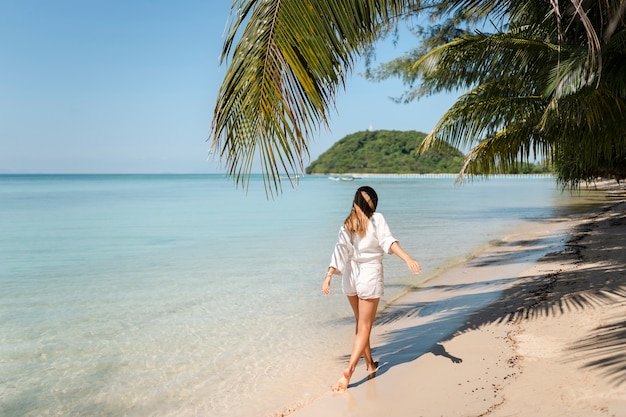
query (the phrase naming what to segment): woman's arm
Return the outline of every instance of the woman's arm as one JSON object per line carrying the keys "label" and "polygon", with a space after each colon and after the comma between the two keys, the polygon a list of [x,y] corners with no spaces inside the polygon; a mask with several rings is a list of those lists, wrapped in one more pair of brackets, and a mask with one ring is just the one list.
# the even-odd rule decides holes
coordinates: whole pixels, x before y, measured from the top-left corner
{"label": "woman's arm", "polygon": [[399,242],[396,241],[392,243],[388,253],[394,254],[401,258],[407,265],[411,272],[415,274],[419,274],[422,270],[420,264],[407,254],[400,246]]}

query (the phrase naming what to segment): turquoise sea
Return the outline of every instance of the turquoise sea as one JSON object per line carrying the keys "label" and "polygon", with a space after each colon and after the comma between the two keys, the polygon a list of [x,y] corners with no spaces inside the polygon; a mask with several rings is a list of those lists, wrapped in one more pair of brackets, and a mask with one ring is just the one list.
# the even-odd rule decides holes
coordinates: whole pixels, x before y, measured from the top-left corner
{"label": "turquoise sea", "polygon": [[330,298],[322,296],[320,288],[340,225],[349,211],[355,189],[370,184],[379,194],[379,209],[406,251],[420,261],[425,273],[412,277],[398,258],[386,258],[386,293],[382,303],[389,303],[420,281],[436,278],[437,271],[471,255],[474,251],[529,221],[539,221],[588,208],[589,194],[562,192],[549,177],[502,177],[455,186],[453,177],[384,177],[335,182],[320,176],[303,176],[294,190],[287,184],[281,197],[267,200],[261,177],[253,177],[248,191],[237,189],[229,179],[219,175],[1,175],[0,184],[0,416],[266,416],[311,400],[327,390],[336,380],[351,346],[353,323],[350,309],[336,281]]}

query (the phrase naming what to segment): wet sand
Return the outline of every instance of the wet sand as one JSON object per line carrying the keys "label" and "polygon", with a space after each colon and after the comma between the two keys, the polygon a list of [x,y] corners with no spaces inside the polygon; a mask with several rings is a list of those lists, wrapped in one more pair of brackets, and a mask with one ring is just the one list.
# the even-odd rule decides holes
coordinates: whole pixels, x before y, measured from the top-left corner
{"label": "wet sand", "polygon": [[473,416],[626,416],[626,193],[618,189],[610,192],[607,204],[593,213],[535,223],[507,237],[469,262],[449,270],[399,299],[377,320],[372,336],[373,356],[381,365],[373,378],[367,375],[362,362],[353,376],[348,390],[338,394],[331,392],[299,410],[284,412],[294,417],[371,416]]}

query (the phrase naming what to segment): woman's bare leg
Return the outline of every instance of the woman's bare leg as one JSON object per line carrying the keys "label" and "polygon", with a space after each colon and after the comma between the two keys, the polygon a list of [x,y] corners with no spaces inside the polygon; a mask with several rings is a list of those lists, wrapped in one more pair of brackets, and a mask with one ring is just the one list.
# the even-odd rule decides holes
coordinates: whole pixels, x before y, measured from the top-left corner
{"label": "woman's bare leg", "polygon": [[[370,341],[368,336],[367,344],[363,352],[363,356],[365,360],[366,364],[366,368],[368,372],[372,372],[376,370],[379,365],[375,362],[374,362],[371,354]],[[355,336],[358,331],[359,311],[359,301],[358,296],[347,296],[348,299],[354,313],[355,319]]]}
{"label": "woman's bare leg", "polygon": [[374,299],[358,299],[358,306],[359,316],[357,324],[357,332],[354,340],[353,347],[348,367],[343,371],[343,376],[338,382],[336,388],[342,390],[347,389],[351,377],[361,356],[368,345],[371,332],[376,313],[377,307],[379,302],[379,298]]}

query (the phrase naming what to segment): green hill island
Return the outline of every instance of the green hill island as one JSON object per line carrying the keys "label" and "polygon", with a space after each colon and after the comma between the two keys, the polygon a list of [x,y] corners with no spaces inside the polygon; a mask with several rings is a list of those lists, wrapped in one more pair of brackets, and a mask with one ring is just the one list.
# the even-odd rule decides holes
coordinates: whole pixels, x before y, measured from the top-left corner
{"label": "green hill island", "polygon": [[[464,159],[464,154],[459,150],[446,144],[442,149],[431,149],[423,154],[417,154],[416,150],[426,136],[424,132],[411,131],[379,130],[377,131],[361,131],[346,136],[337,142],[308,166],[305,171],[308,174],[456,174],[460,172]],[[526,162],[520,162],[505,174],[543,174],[552,172],[549,165],[545,163],[537,164]]]}
{"label": "green hill island", "polygon": [[322,154],[305,169],[307,174],[334,174],[352,173],[375,174],[406,174],[457,173],[461,170],[464,156],[458,149],[451,147],[444,150],[429,150],[421,155],[417,154],[416,149],[426,136],[423,132],[411,131],[376,130],[378,131],[362,131],[347,135]]}

